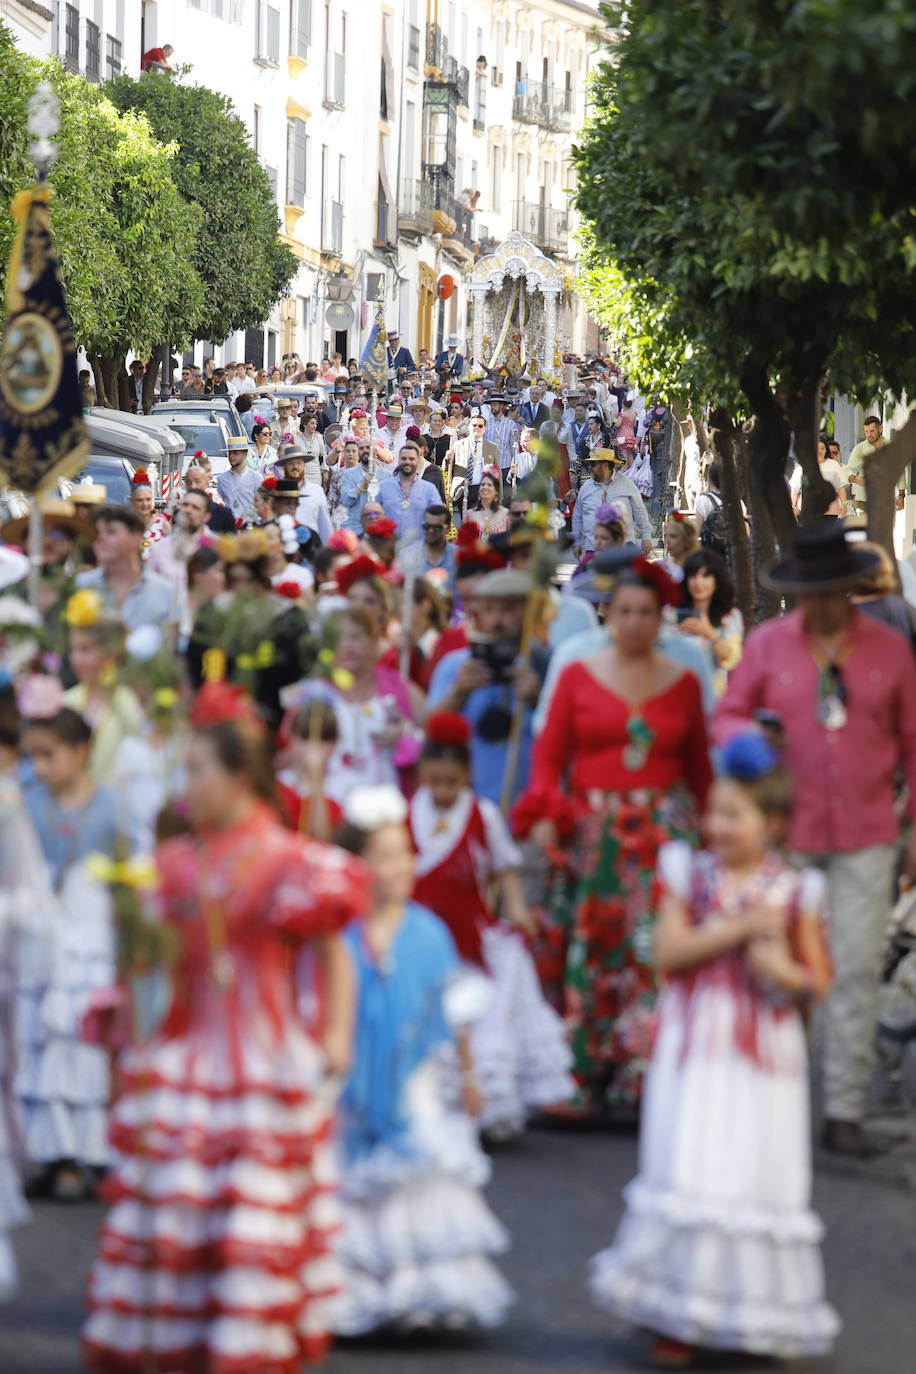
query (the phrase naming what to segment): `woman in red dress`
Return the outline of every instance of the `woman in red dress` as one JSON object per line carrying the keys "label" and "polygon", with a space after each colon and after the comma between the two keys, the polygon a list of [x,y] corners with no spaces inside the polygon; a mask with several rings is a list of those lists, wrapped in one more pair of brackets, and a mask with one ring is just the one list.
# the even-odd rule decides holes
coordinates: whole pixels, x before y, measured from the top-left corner
{"label": "woman in red dress", "polygon": [[[87,1368],[128,1374],[154,1369],[182,1374],[296,1374],[303,1360],[320,1356],[326,1345],[324,1305],[336,1290],[336,1267],[328,1248],[337,1225],[328,1072],[346,1068],[351,1018],[346,957],[334,933],[370,903],[361,863],[342,852],[299,837],[283,827],[266,801],[274,780],[258,726],[228,687],[203,688],[198,716],[208,721],[190,743],[186,794],[194,830],[163,844],[157,856],[162,914],[177,932],[180,949],[171,1008],[153,1037],[126,1053],[121,1064],[122,1093],[112,1112],[111,1141],[119,1157],[108,1187],[114,1204],[101,1231],[98,1256],[90,1274],[84,1348]],[[327,994],[323,1043],[309,1035],[297,1016],[293,985],[294,952],[313,939],[325,969]]]}
{"label": "woman in red dress", "polygon": [[638,1101],[643,1071],[650,1052],[656,987],[653,959],[656,855],[662,842],[692,836],[712,778],[700,686],[695,676],[655,650],[664,605],[676,602],[679,589],[663,569],[637,556],[616,579],[608,622],[611,638],[607,649],[568,666],[560,677],[543,732],[535,742],[530,785],[515,807],[516,834],[527,835],[546,852],[555,854],[558,842],[574,840],[572,857],[575,885],[565,942],[564,1008],[579,1088],[573,1110],[585,1114]]}

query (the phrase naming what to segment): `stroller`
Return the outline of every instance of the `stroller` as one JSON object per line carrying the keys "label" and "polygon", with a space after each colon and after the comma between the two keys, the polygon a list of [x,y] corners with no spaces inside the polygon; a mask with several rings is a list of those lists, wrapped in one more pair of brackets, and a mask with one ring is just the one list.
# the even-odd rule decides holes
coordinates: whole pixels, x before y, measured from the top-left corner
{"label": "stroller", "polygon": [[916,886],[900,894],[892,919],[892,932],[885,962],[877,1034],[877,1045],[879,1065],[898,1092],[901,1105],[916,1111]]}

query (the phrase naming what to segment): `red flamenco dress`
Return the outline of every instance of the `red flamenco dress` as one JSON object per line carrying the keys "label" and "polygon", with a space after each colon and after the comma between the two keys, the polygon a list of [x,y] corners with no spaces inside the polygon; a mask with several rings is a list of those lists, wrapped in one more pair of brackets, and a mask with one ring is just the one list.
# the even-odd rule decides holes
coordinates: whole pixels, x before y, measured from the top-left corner
{"label": "red flamenco dress", "polygon": [[538,820],[549,818],[557,825],[562,850],[569,852],[571,879],[565,902],[554,900],[544,942],[562,966],[562,1003],[579,1089],[576,1105],[584,1110],[637,1103],[651,1048],[657,987],[653,955],[656,897],[655,868],[659,847],[670,839],[692,839],[712,778],[700,686],[693,674],[684,671],[672,685],[635,707],[603,685],[583,662],[574,662],[561,674],[543,730],[534,745],[530,783],[512,812],[517,836],[525,837]]}
{"label": "red flamenco dress", "polygon": [[89,1279],[84,1354],[88,1368],[120,1374],[296,1374],[303,1360],[321,1357],[326,1346],[325,1307],[338,1286],[331,1245],[338,1223],[331,1135],[333,1120],[321,1050],[297,1019],[292,978],[295,952],[309,939],[336,932],[369,903],[360,861],[289,833],[266,807],[256,806],[237,826],[168,841],[158,853],[163,918],[178,929],[182,949],[171,1007],[162,1026],[121,1060],[122,1093],[112,1112],[111,1141],[118,1157],[108,1189],[113,1200]]}

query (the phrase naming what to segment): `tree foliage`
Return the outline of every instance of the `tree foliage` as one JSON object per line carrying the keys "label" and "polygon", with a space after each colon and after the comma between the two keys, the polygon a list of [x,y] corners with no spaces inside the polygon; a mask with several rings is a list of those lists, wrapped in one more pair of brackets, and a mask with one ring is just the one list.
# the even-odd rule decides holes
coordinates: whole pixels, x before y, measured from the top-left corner
{"label": "tree foliage", "polygon": [[201,211],[201,228],[188,260],[205,284],[205,308],[197,336],[220,342],[233,331],[260,325],[289,286],[298,265],[294,255],[278,241],[278,221],[274,194],[248,138],[245,127],[224,95],[200,86],[184,85],[163,74],[145,73],[138,82],[127,76],[118,77],[104,88],[119,110],[142,112],[158,138],[178,148],[172,174],[183,197]]}
{"label": "tree foliage", "polygon": [[761,430],[756,455],[770,488],[778,534],[786,535],[792,523],[779,472],[790,427],[806,471],[819,483],[815,454],[817,412],[823,383],[865,401],[886,388],[899,395],[911,381],[916,360],[916,180],[916,151],[909,110],[916,82],[916,9],[902,0],[767,0],[635,0],[604,5],[609,55],[595,80],[593,110],[578,151],[578,204],[594,235],[589,270],[606,273],[610,262],[637,310],[643,307],[663,346],[688,340],[707,392],[734,393],[739,382]]}
{"label": "tree foliage", "polygon": [[[28,158],[27,102],[39,81],[50,80],[61,103],[61,126],[57,141],[58,155],[48,178],[53,189],[51,216],[69,306],[78,338],[89,353],[120,359],[130,350],[144,355],[162,340],[168,321],[170,336],[181,342],[194,336],[204,297],[202,282],[188,260],[200,227],[200,211],[182,198],[172,177],[176,149],[158,143],[143,116],[119,113],[98,87],[66,72],[58,62],[39,62],[16,49],[7,30],[0,26],[0,195],[7,204],[15,192],[33,183],[34,170]],[[0,256],[5,262],[15,232],[12,220],[5,215],[0,226]]]}

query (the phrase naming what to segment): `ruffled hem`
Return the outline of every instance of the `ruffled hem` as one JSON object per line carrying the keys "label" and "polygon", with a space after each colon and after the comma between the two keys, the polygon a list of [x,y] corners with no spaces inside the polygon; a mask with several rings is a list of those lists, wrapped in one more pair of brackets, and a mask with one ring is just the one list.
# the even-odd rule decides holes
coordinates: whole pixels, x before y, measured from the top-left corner
{"label": "ruffled hem", "polygon": [[363,1272],[349,1275],[343,1296],[331,1307],[331,1328],[339,1335],[356,1336],[387,1327],[405,1330],[492,1328],[500,1324],[514,1299],[512,1290],[492,1263],[479,1255],[402,1267],[381,1281]]}
{"label": "ruffled hem", "polygon": [[104,1374],[146,1374],[151,1352],[156,1356],[158,1368],[173,1374],[199,1374],[203,1367],[211,1374],[298,1374],[303,1362],[318,1363],[325,1357],[330,1341],[326,1334],[295,1334],[282,1331],[283,1340],[271,1342],[274,1347],[254,1348],[241,1354],[215,1348],[207,1333],[177,1334],[178,1340],[168,1339],[172,1323],[148,1322],[141,1318],[105,1314],[89,1318],[83,1343],[83,1357],[86,1368]]}
{"label": "ruffled hem", "polygon": [[309,1263],[304,1272],[301,1267],[288,1273],[276,1274],[251,1268],[230,1268],[217,1273],[144,1269],[98,1263],[92,1268],[86,1301],[90,1311],[142,1317],[151,1313],[157,1320],[211,1322],[220,1317],[247,1318],[265,1323],[297,1327],[309,1305],[333,1298],[339,1291],[340,1269],[335,1259],[329,1254]]}
{"label": "ruffled hem", "polygon": [[626,1211],[613,1246],[592,1258],[588,1289],[596,1305],[631,1323],[700,1347],[731,1349],[780,1358],[821,1355],[829,1351],[840,1325],[835,1313],[824,1300],[821,1256],[816,1242],[821,1230],[819,1220],[808,1211],[785,1214],[672,1194],[657,1194],[641,1183],[625,1190]]}
{"label": "ruffled hem", "polygon": [[799,1245],[817,1246],[823,1238],[823,1225],[815,1213],[808,1209],[785,1211],[736,1203],[726,1198],[703,1198],[672,1190],[660,1189],[637,1177],[627,1185],[623,1192],[628,1217],[666,1227],[673,1232],[715,1230],[724,1242],[734,1239],[758,1238],[771,1242],[774,1246]]}
{"label": "ruffled hem", "polygon": [[21,1102],[25,1156],[31,1164],[44,1165],[63,1159],[72,1159],[88,1167],[106,1168],[110,1163],[111,1153],[108,1143],[108,1113],[102,1105],[76,1106],[61,1101],[39,1102]]}
{"label": "ruffled hem", "polygon": [[508,1234],[477,1190],[442,1174],[417,1178],[384,1200],[344,1205],[344,1223],[337,1252],[348,1269],[370,1274],[379,1281],[404,1266],[417,1266],[478,1255],[503,1253],[509,1245]]}

